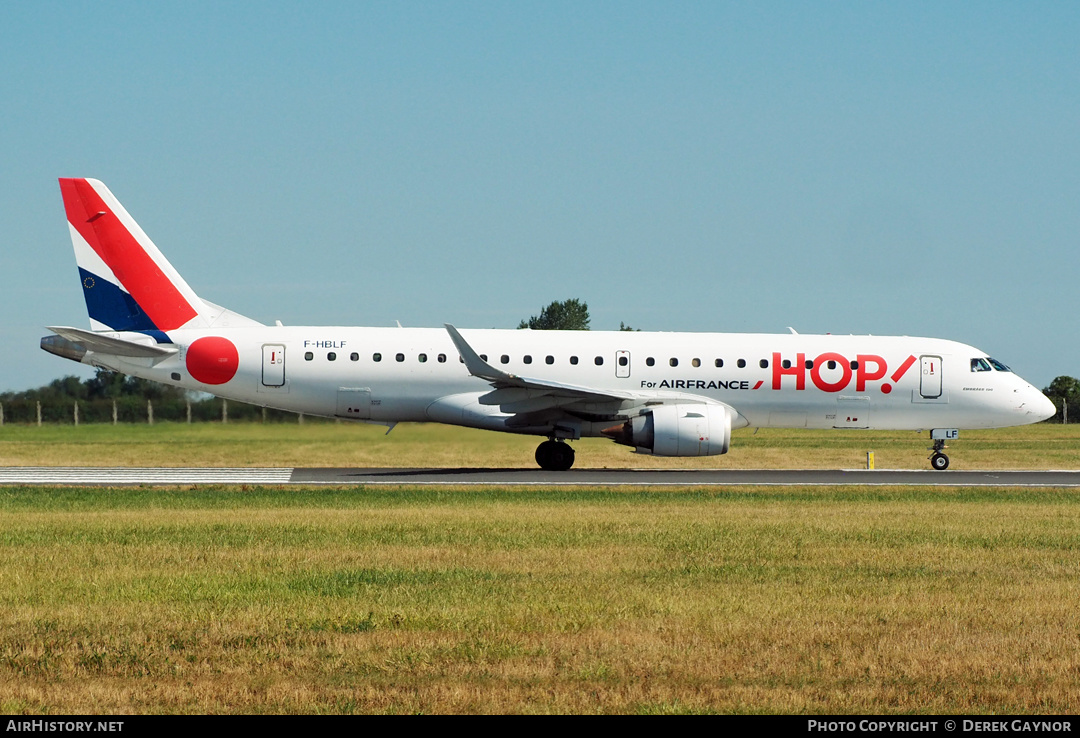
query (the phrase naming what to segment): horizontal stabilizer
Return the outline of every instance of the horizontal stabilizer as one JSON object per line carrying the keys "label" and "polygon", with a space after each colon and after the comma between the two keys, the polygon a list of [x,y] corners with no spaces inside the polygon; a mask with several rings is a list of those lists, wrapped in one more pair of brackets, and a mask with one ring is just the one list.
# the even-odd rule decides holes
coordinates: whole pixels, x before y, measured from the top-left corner
{"label": "horizontal stabilizer", "polygon": [[[116,356],[146,358],[163,358],[179,351],[175,346],[162,346],[155,343],[147,343],[121,338],[115,335],[109,335],[71,327],[56,327],[51,326],[47,328],[67,340],[80,345],[87,350]],[[147,340],[153,341],[147,336]]]}

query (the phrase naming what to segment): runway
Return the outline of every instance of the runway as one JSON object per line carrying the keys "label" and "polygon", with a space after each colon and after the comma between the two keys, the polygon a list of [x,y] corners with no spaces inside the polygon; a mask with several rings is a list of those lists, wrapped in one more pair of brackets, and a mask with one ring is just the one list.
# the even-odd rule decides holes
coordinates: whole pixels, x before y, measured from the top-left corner
{"label": "runway", "polygon": [[534,468],[508,469],[464,468],[450,469],[281,468],[146,468],[62,467],[0,467],[0,485],[88,485],[95,486],[231,484],[287,485],[353,485],[602,486],[664,487],[753,485],[762,486],[913,486],[1080,487],[1080,470],[1059,470],[1037,471],[955,470],[940,472],[928,470],[730,470],[575,469],[565,472],[550,472]]}

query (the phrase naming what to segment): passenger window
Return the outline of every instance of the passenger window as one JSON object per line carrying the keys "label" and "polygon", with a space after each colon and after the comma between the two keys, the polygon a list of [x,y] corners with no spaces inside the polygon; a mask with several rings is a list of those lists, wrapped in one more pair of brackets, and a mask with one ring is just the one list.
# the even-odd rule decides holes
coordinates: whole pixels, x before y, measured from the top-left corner
{"label": "passenger window", "polygon": [[485,354],[480,354],[480,358],[484,361],[487,362],[488,358],[489,357]]}
{"label": "passenger window", "polygon": [[372,358],[374,362],[381,362],[382,357],[381,353],[374,353]]}
{"label": "passenger window", "polygon": [[404,362],[405,360],[405,355],[402,353],[397,353],[394,359],[398,362]]}
{"label": "passenger window", "polygon": [[576,356],[571,356],[569,360],[571,365],[577,365],[578,363],[578,357]]}
{"label": "passenger window", "polygon": [[447,359],[446,355],[442,353],[440,353],[437,357],[437,361],[440,363],[445,363]]}
{"label": "passenger window", "polygon": [[645,362],[647,366],[651,366],[650,367],[655,365],[655,359],[652,357],[647,357]]}
{"label": "passenger window", "polygon": [[426,354],[422,353],[421,352],[418,356],[418,361],[421,363],[426,363],[428,358]]}
{"label": "passenger window", "polygon": [[737,364],[738,368],[745,368],[746,364],[746,363],[745,359],[738,359]]}
{"label": "passenger window", "polygon": [[523,358],[523,363],[529,365],[527,364],[531,364],[532,360],[532,359],[531,355],[524,355]]}
{"label": "passenger window", "polygon": [[359,360],[359,354],[355,352],[354,352],[350,354],[350,360],[355,362]]}
{"label": "passenger window", "polygon": [[981,358],[971,358],[971,372],[980,372],[991,371],[990,363]]}
{"label": "passenger window", "polygon": [[553,356],[549,355],[545,357],[545,363],[549,365],[553,365],[555,360]]}
{"label": "passenger window", "polygon": [[768,360],[764,359],[763,359],[759,361],[759,367],[763,369],[768,368],[769,364]]}
{"label": "passenger window", "polygon": [[618,361],[619,365],[624,367],[628,365],[629,361],[627,357],[625,356],[619,356]]}
{"label": "passenger window", "polygon": [[508,364],[510,360],[509,356],[505,354],[501,356],[500,360],[503,365]]}
{"label": "passenger window", "polygon": [[790,369],[791,367],[791,361],[787,359],[784,359],[781,363],[783,369]]}
{"label": "passenger window", "polygon": [[692,359],[692,366],[696,368],[700,367],[701,363],[700,359],[699,358],[696,358]]}
{"label": "passenger window", "polygon": [[831,360],[827,362],[827,365],[828,369],[833,370],[837,368],[837,363],[835,360]]}
{"label": "passenger window", "polygon": [[595,365],[599,366],[603,365],[604,361],[602,356],[596,356],[594,360]]}
{"label": "passenger window", "polygon": [[669,366],[673,367],[677,367],[679,362],[677,358],[673,357],[669,359]]}
{"label": "passenger window", "polygon": [[723,360],[719,358],[715,359],[714,364],[716,368],[722,368],[724,364]]}
{"label": "passenger window", "polygon": [[330,361],[335,361],[337,357],[336,353],[334,352],[328,352],[327,356],[327,360]]}
{"label": "passenger window", "polygon": [[857,361],[851,361],[850,363],[850,367],[853,371],[858,369],[859,365]]}
{"label": "passenger window", "polygon": [[310,352],[305,352],[304,357],[305,361],[309,361],[313,360],[313,352],[308,351]]}
{"label": "passenger window", "polygon": [[805,365],[806,369],[809,370],[813,369],[814,363],[812,360],[806,360]]}

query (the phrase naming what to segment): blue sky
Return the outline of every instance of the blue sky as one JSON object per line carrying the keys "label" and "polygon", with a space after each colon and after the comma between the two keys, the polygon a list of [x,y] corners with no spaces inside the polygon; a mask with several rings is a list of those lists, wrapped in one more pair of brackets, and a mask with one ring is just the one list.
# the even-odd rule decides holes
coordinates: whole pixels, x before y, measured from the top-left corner
{"label": "blue sky", "polygon": [[906,334],[949,338],[977,345],[1041,387],[1059,374],[1080,375],[1075,292],[1080,219],[1080,9],[1077,3],[656,2],[204,3],[33,2],[0,6],[0,266],[0,390],[32,388],[66,374],[92,373],[37,348],[46,324],[87,326],[56,178],[94,176],[108,185],[200,295],[264,322],[304,324],[513,327],[554,299],[586,299],[596,329],[617,329],[620,321],[648,330]]}

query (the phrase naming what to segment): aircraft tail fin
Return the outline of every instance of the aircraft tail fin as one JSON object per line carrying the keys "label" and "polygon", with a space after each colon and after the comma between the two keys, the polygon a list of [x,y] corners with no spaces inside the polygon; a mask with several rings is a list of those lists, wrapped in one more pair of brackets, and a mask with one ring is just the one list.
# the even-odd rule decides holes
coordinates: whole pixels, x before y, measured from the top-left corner
{"label": "aircraft tail fin", "polygon": [[226,324],[257,323],[200,299],[105,185],[96,179],[63,178],[59,181],[92,330],[135,331],[151,335],[160,341],[169,342],[165,332],[184,327],[195,328]]}

